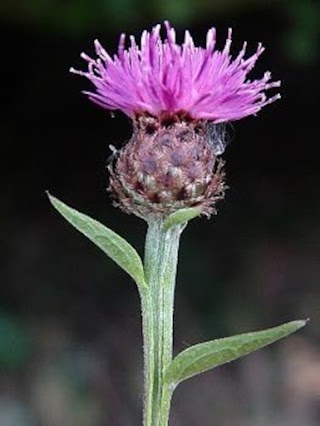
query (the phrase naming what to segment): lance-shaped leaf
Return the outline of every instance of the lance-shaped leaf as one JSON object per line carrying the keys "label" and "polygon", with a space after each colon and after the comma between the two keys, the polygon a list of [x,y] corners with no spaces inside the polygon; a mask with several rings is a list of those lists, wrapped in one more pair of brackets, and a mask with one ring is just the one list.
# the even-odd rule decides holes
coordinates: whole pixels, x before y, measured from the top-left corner
{"label": "lance-shaped leaf", "polygon": [[194,207],[190,208],[182,208],[171,214],[166,218],[163,224],[164,229],[168,229],[173,226],[186,223],[190,220],[200,215],[202,212],[201,208],[197,207]]}
{"label": "lance-shaped leaf", "polygon": [[167,369],[165,373],[165,381],[174,387],[184,380],[203,372],[234,360],[272,343],[298,330],[306,324],[306,320],[297,320],[276,327],[261,331],[242,334],[230,337],[215,340],[195,345],[185,350],[176,356]]}
{"label": "lance-shaped leaf", "polygon": [[75,209],[71,208],[48,193],[48,196],[52,204],[64,218],[96,245],[123,269],[134,279],[138,286],[145,286],[144,270],[141,259],[136,250],[123,238],[113,231],[97,221],[84,214],[79,212]]}

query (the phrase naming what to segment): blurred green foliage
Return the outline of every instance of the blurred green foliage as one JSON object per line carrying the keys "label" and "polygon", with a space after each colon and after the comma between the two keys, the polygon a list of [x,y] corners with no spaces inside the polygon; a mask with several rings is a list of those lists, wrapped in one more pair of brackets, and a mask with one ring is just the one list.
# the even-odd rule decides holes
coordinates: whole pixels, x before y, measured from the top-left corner
{"label": "blurred green foliage", "polygon": [[320,3],[318,2],[295,0],[291,0],[287,7],[288,12],[291,18],[292,26],[291,30],[287,35],[285,39],[285,46],[289,55],[298,62],[314,62],[319,51],[319,43],[320,33],[319,29],[320,13]]}
{"label": "blurred green foliage", "polygon": [[31,352],[31,341],[28,329],[14,317],[10,316],[3,312],[0,312],[0,369],[4,368],[7,369],[15,369],[23,366],[28,359]]}
{"label": "blurred green foliage", "polygon": [[316,57],[318,51],[320,8],[319,2],[309,0],[271,0],[267,3],[259,0],[164,0],[160,1],[154,0],[145,1],[141,0],[71,0],[67,1],[49,0],[11,1],[5,0],[0,3],[0,19],[7,21],[13,21],[41,28],[46,31],[69,36],[78,36],[85,33],[115,30],[131,31],[138,27],[168,19],[176,24],[190,25],[206,16],[212,17],[213,24],[216,19],[227,17],[235,13],[244,13],[249,9],[278,9],[286,18],[289,26],[285,30],[283,47],[288,56],[292,59],[299,62],[312,62]]}

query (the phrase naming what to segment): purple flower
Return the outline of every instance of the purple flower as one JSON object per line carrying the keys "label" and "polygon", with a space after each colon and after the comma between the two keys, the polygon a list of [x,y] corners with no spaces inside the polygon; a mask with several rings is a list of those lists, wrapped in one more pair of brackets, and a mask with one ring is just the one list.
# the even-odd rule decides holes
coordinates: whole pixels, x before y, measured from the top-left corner
{"label": "purple flower", "polygon": [[246,78],[264,49],[260,43],[253,55],[245,59],[246,43],[233,60],[230,53],[231,41],[231,29],[222,52],[215,49],[216,39],[215,28],[210,29],[207,34],[206,48],[195,47],[190,33],[186,30],[183,45],[176,44],[174,29],[165,21],[166,37],[163,41],[160,36],[161,25],[156,25],[151,32],[143,31],[140,47],[131,35],[131,46],[125,49],[125,34],[121,35],[117,54],[112,59],[96,39],[95,48],[98,58],[94,59],[82,52],[82,58],[88,62],[88,72],[71,69],[71,72],[87,77],[95,87],[95,91],[84,92],[92,101],[109,110],[120,110],[133,119],[133,133],[129,141],[118,151],[109,164],[109,190],[112,194],[116,204],[128,213],[133,213],[147,220],[154,216],[163,218],[182,208],[195,207],[200,208],[203,214],[209,216],[216,211],[216,203],[224,197],[226,187],[224,180],[223,161],[218,158],[224,151],[226,144],[225,122],[239,119],[257,112],[266,105],[280,98],[279,93],[267,98],[265,91],[280,86],[280,81],[271,81],[271,72],[266,72],[261,79],[251,81]]}
{"label": "purple flower", "polygon": [[151,32],[144,31],[141,38],[141,46],[137,45],[134,37],[130,36],[131,46],[125,50],[125,34],[121,35],[117,54],[112,58],[96,39],[94,44],[98,59],[93,59],[83,52],[80,56],[88,62],[88,72],[77,71],[71,67],[71,72],[87,77],[95,86],[96,92],[84,92],[92,101],[109,110],[120,110],[132,118],[147,114],[155,117],[163,115],[177,115],[186,116],[196,120],[202,119],[217,123],[239,119],[257,112],[266,105],[280,98],[280,93],[267,98],[265,90],[281,86],[279,81],[271,82],[271,72],[266,72],[260,80],[248,80],[247,76],[264,50],[260,43],[252,56],[245,58],[247,43],[233,60],[230,54],[231,36],[230,28],[224,49],[220,51],[215,49],[216,33],[213,27],[207,32],[206,48],[196,47],[189,32],[185,32],[184,43],[180,45],[176,43],[175,30],[165,21],[166,39],[162,40],[160,34],[161,25],[155,26]]}

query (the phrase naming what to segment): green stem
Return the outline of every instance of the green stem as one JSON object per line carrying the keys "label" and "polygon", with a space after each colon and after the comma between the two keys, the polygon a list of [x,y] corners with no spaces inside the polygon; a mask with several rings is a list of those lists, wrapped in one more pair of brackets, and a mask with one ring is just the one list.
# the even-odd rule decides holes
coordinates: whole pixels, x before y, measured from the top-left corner
{"label": "green stem", "polygon": [[172,390],[163,380],[164,371],[172,359],[174,294],[180,235],[185,225],[176,225],[167,230],[163,228],[163,222],[159,219],[151,219],[148,224],[148,230],[146,238],[145,255],[145,265],[146,279],[148,287],[141,293],[143,324],[144,350],[144,375],[145,385],[144,408],[144,426],[168,426],[170,405],[172,394]]}
{"label": "green stem", "polygon": [[142,318],[143,340],[144,362],[144,391],[143,424],[145,426],[152,426],[152,409],[153,405],[152,401],[153,397],[154,368],[154,349],[153,326],[153,317],[151,299],[149,289],[147,288],[140,291],[142,309]]}

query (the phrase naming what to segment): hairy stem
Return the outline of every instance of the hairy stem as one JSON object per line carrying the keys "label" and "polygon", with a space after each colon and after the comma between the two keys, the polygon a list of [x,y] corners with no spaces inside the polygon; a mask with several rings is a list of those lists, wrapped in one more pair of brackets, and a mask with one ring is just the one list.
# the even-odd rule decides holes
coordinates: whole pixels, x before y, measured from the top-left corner
{"label": "hairy stem", "polygon": [[144,426],[168,426],[169,414],[172,391],[163,379],[165,369],[172,359],[174,294],[180,236],[184,226],[176,225],[167,230],[163,228],[163,222],[158,219],[151,219],[148,224],[145,251],[145,265],[146,279],[148,286],[141,296],[142,305],[144,347],[144,373],[145,385],[144,408]]}

